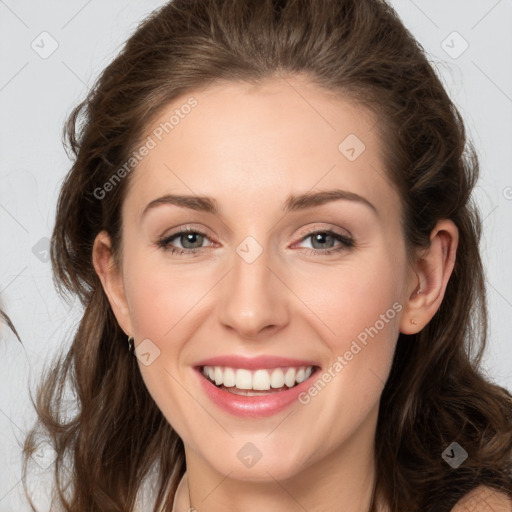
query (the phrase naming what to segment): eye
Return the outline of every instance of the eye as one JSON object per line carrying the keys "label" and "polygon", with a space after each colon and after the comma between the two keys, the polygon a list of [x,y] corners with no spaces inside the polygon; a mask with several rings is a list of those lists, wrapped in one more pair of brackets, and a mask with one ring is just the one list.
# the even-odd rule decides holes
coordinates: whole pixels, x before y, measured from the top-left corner
{"label": "eye", "polygon": [[[202,244],[209,238],[204,232],[191,228],[184,228],[177,232],[158,240],[157,245],[160,248],[173,254],[184,255],[182,254],[194,255],[202,251],[206,247]],[[311,238],[312,246],[309,252],[314,255],[325,255],[346,250],[354,246],[354,241],[351,237],[336,232],[332,230],[316,230],[309,233],[300,240],[304,241]],[[174,245],[177,241],[181,245],[177,247]]]}
{"label": "eye", "polygon": [[[315,255],[324,255],[345,250],[354,246],[354,242],[353,238],[331,230],[318,230],[311,232],[301,239],[304,241],[311,238],[312,247],[311,253]],[[333,245],[338,241],[339,245]]]}
{"label": "eye", "polygon": [[[169,236],[164,237],[157,242],[158,247],[170,252],[173,254],[195,253],[200,251],[203,247],[204,240],[208,238],[205,233],[196,229],[189,228],[185,228]],[[176,247],[170,244],[176,240],[181,244],[181,247]]]}

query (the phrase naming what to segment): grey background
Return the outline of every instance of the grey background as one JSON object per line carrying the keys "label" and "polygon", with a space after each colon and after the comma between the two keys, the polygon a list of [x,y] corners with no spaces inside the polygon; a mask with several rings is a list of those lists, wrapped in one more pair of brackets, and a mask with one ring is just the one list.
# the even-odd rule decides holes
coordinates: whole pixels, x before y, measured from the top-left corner
{"label": "grey background", "polygon": [[[35,417],[28,396],[29,385],[34,390],[43,365],[49,363],[57,348],[68,344],[80,315],[79,304],[64,304],[54,290],[46,248],[52,229],[59,184],[71,165],[61,145],[62,125],[68,113],[84,96],[98,74],[111,60],[143,17],[163,2],[155,0],[90,0],[56,1],[0,0],[0,229],[0,298],[24,341],[24,349],[9,330],[2,328],[0,346],[0,512],[29,510],[22,497],[20,454],[18,446]],[[464,118],[468,131],[478,150],[481,166],[481,178],[475,193],[483,215],[485,233],[482,250],[487,276],[490,317],[490,339],[483,367],[493,381],[512,390],[512,354],[510,336],[512,328],[512,246],[509,221],[512,208],[512,0],[394,0],[393,4],[407,26],[425,48]],[[40,452],[41,475],[36,478],[41,509],[46,510],[43,468],[51,458],[51,451]],[[59,45],[51,55],[52,46]]]}

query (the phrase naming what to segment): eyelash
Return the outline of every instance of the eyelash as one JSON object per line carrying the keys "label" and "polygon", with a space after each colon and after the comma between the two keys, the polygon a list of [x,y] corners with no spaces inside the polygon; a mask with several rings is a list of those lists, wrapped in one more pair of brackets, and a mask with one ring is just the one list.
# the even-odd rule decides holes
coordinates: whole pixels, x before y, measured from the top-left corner
{"label": "eyelash", "polygon": [[[354,239],[331,230],[315,230],[309,232],[300,240],[301,242],[317,234],[326,234],[332,236],[341,243],[338,247],[325,250],[313,249],[309,249],[309,255],[328,255],[346,250],[355,246]],[[185,228],[171,235],[160,239],[156,242],[158,247],[173,254],[181,255],[186,254],[193,256],[197,256],[199,252],[201,252],[204,247],[192,249],[183,249],[175,247],[169,245],[170,242],[184,234],[192,233],[208,238],[207,234],[197,229],[189,228]]]}

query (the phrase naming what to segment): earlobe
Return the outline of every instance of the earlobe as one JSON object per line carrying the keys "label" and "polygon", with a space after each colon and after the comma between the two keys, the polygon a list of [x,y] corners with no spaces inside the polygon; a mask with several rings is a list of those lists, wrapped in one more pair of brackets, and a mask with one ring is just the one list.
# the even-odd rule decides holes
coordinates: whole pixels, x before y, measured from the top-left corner
{"label": "earlobe", "polygon": [[130,318],[128,306],[125,295],[121,269],[115,263],[111,248],[111,241],[110,237],[106,231],[101,231],[97,236],[94,242],[92,254],[93,264],[112,309],[120,326],[127,335],[131,335],[133,331]]}
{"label": "earlobe", "polygon": [[406,294],[404,312],[400,325],[400,332],[407,334],[416,334],[431,320],[439,308],[443,299],[447,285],[455,264],[456,252],[458,244],[458,230],[453,221],[445,219],[438,222],[432,231],[430,239],[430,246],[419,254],[415,264]]}

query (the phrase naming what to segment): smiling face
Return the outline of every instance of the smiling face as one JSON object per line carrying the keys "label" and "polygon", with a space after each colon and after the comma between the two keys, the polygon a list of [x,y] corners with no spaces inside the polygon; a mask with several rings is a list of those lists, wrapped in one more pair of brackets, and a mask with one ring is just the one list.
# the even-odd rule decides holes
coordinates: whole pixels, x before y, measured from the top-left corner
{"label": "smiling face", "polygon": [[[165,107],[145,133],[157,143],[133,170],[122,210],[122,270],[108,287],[108,296],[121,327],[135,338],[138,348],[140,372],[154,401],[185,443],[188,466],[248,480],[286,479],[337,455],[371,461],[379,401],[390,367],[403,316],[402,305],[418,282],[407,266],[399,196],[386,178],[375,121],[369,112],[301,80],[275,80],[258,87],[242,84],[220,84],[186,95]],[[157,131],[192,95],[198,103],[167,132]],[[248,461],[260,452],[262,459],[252,466]],[[224,385],[219,387],[209,381],[208,375]],[[303,383],[289,390],[294,379]]]}

